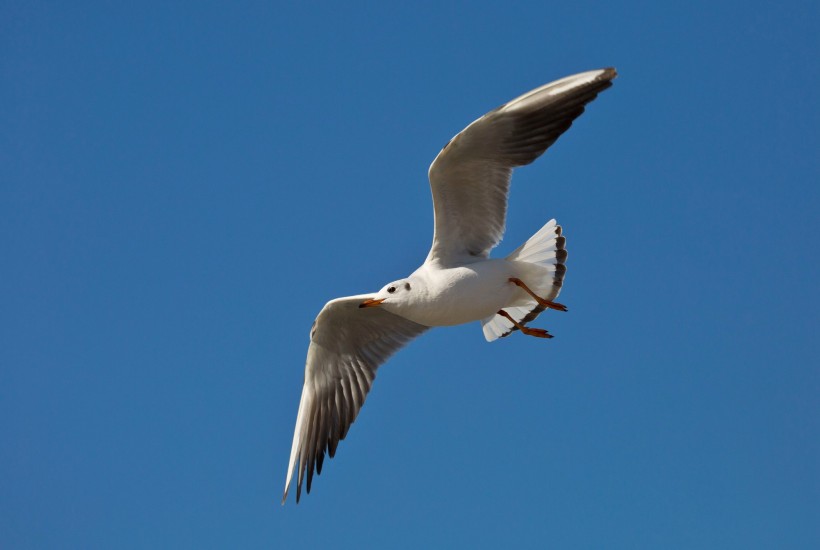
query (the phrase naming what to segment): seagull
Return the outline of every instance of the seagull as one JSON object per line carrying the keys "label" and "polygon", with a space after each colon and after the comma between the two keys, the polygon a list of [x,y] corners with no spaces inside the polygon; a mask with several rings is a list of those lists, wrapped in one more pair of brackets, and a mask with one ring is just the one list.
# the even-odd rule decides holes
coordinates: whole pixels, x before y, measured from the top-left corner
{"label": "seagull", "polygon": [[545,310],[567,311],[565,305],[555,302],[563,283],[567,253],[561,226],[553,219],[505,258],[490,258],[490,251],[503,239],[509,187],[513,168],[534,162],[584,112],[585,106],[611,85],[617,74],[613,67],[571,75],[527,92],[477,119],[448,142],[432,162],[428,174],[434,205],[434,233],[432,246],[423,264],[406,278],[389,283],[377,292],[334,299],[325,305],[311,327],[303,388],[299,405],[282,503],[286,501],[296,467],[296,500],[298,504],[304,480],[309,494],[314,472],[320,474],[326,453],[332,458],[358,414],[373,383],[378,368],[401,347],[430,328],[480,321],[487,342],[518,332],[536,338],[553,338],[546,330],[528,326]]}

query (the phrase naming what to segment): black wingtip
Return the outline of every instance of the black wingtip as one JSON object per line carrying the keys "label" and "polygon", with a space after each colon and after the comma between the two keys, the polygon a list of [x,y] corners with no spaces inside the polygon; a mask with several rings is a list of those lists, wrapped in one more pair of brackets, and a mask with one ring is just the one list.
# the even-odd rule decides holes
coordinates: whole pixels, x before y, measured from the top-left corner
{"label": "black wingtip", "polygon": [[616,68],[612,67],[608,67],[602,70],[604,71],[602,76],[606,78],[607,79],[611,80],[617,77],[618,75]]}

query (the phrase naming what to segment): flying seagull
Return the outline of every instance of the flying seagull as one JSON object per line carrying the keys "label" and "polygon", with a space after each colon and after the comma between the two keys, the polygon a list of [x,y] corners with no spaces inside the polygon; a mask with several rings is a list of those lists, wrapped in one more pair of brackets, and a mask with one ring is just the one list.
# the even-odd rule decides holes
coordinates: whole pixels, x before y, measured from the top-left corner
{"label": "flying seagull", "polygon": [[320,474],[326,453],[332,458],[363,404],[379,367],[396,351],[429,328],[480,321],[487,342],[517,331],[533,337],[552,338],[546,330],[528,326],[546,308],[565,312],[567,308],[555,301],[563,283],[567,254],[561,226],[553,219],[506,258],[490,259],[489,254],[503,237],[509,187],[513,168],[533,162],[568,129],[600,92],[610,87],[617,73],[612,67],[569,76],[530,91],[479,118],[450,140],[432,162],[428,174],[433,197],[435,225],[432,247],[424,263],[408,277],[386,285],[376,293],[337,298],[325,304],[311,328],[304,383],[297,417],[282,503],[286,500],[296,466],[298,504],[304,480],[309,494],[314,472]]}

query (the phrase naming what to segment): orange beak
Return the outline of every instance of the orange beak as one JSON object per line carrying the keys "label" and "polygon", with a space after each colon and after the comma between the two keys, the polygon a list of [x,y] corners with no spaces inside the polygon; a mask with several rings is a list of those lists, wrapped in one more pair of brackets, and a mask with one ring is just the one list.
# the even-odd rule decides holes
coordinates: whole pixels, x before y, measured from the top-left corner
{"label": "orange beak", "polygon": [[359,308],[372,307],[379,306],[385,299],[383,298],[381,299],[367,299],[362,302],[359,306]]}

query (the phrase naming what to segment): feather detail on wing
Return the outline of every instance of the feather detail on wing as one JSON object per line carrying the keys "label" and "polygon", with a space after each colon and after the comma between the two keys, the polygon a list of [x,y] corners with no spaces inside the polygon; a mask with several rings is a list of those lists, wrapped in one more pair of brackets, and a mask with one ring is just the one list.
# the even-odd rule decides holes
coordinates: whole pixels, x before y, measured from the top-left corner
{"label": "feather detail on wing", "polygon": [[295,466],[297,466],[297,504],[306,476],[306,490],[310,492],[314,470],[320,474],[326,453],[332,458],[335,454],[339,441],[344,438],[362,406],[375,378],[377,368],[399,349],[428,328],[393,314],[381,308],[360,308],[359,303],[372,296],[362,295],[336,299],[325,305],[316,320],[312,329],[305,370],[305,379],[297,417],[283,498],[283,504],[287,497]]}
{"label": "feather detail on wing", "polygon": [[574,120],[584,112],[585,105],[594,100],[599,93],[611,86],[611,82],[617,75],[615,69],[609,68],[574,75],[537,88],[488,113],[468,126],[445,146],[430,166],[429,175],[434,204],[435,226],[433,244],[426,261],[437,261],[445,265],[455,263],[469,256],[488,257],[490,250],[500,242],[504,231],[510,178],[514,168],[533,162],[569,128]]}

